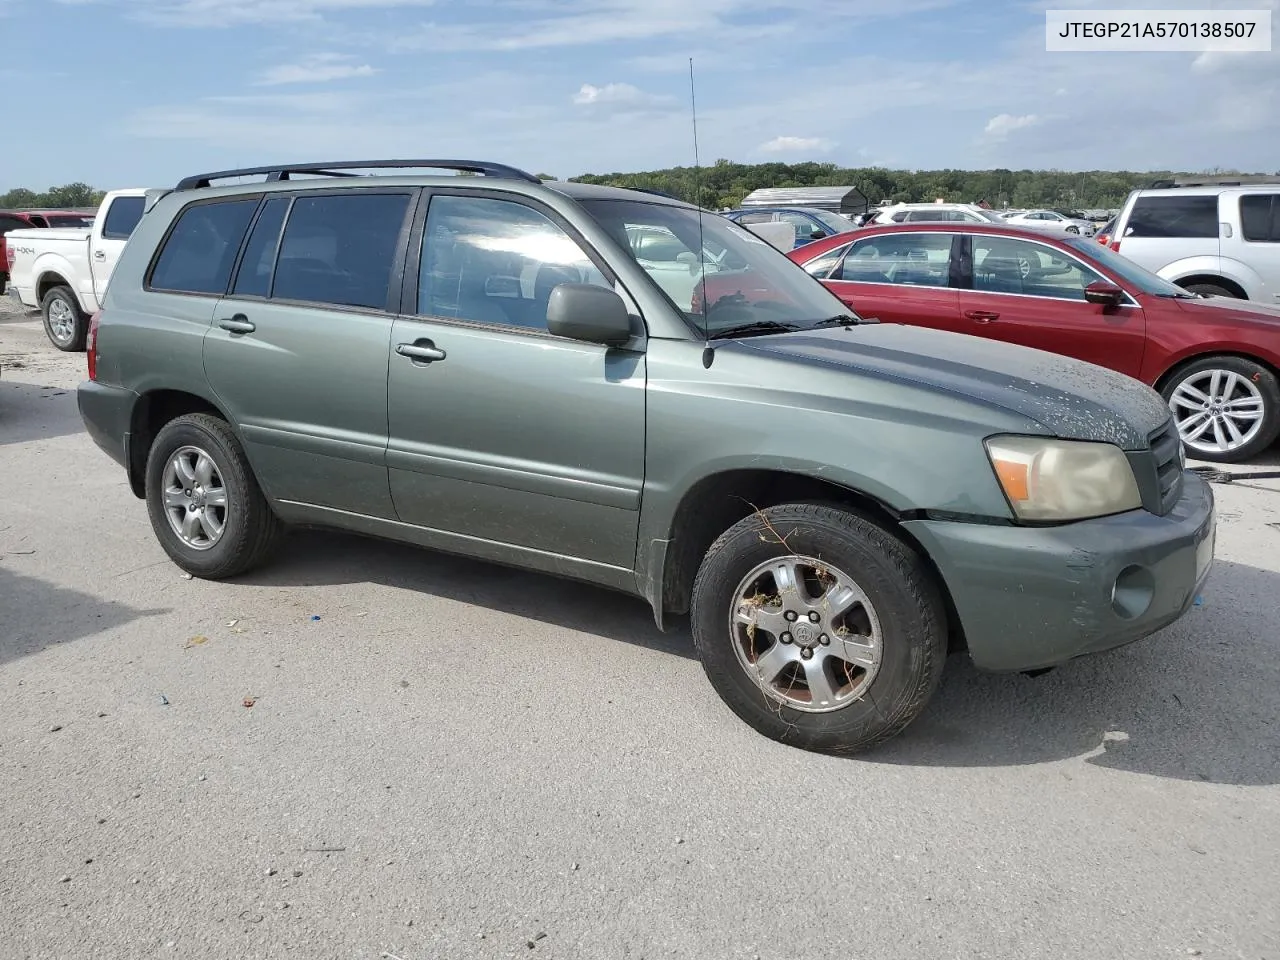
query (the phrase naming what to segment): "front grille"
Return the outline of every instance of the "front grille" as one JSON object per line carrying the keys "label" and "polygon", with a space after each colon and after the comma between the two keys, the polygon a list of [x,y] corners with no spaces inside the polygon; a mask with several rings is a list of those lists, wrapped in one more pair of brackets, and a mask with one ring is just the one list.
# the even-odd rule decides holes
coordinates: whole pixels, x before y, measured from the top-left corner
{"label": "front grille", "polygon": [[1175,422],[1171,417],[1164,426],[1150,435],[1149,442],[1155,468],[1160,508],[1158,512],[1162,515],[1168,513],[1180,496],[1182,488],[1183,465],[1180,453],[1181,442]]}

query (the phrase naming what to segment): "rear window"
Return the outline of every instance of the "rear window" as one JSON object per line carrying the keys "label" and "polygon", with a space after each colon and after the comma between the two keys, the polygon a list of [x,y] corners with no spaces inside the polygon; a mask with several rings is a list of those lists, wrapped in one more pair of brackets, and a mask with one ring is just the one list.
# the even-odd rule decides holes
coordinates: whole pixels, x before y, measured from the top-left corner
{"label": "rear window", "polygon": [[1125,237],[1217,239],[1218,235],[1218,200],[1216,195],[1192,196],[1147,196],[1138,198],[1129,217]]}
{"label": "rear window", "polygon": [[407,193],[392,194],[361,191],[350,194],[299,197],[295,199],[285,227],[275,269],[272,298],[379,309],[387,307],[391,277],[410,197]]}
{"label": "rear window", "polygon": [[103,226],[103,237],[107,239],[128,239],[143,214],[145,198],[140,196],[122,196],[114,199],[108,208]]}
{"label": "rear window", "polygon": [[1240,211],[1243,237],[1246,241],[1257,242],[1280,242],[1280,194],[1259,194],[1240,196]]}
{"label": "rear window", "polygon": [[251,218],[258,205],[259,197],[245,199],[194,204],[183,211],[165,242],[152,273],[149,289],[171,292],[202,294],[221,294],[225,292],[237,254]]}
{"label": "rear window", "polygon": [[22,218],[10,216],[0,215],[0,235],[4,235],[13,230],[28,228],[32,225]]}

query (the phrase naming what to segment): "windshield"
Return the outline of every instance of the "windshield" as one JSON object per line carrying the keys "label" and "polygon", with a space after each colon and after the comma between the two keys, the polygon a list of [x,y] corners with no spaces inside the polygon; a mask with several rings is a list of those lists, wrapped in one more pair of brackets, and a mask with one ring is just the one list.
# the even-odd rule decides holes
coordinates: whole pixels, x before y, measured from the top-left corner
{"label": "windshield", "polygon": [[1087,259],[1093,261],[1117,275],[1144,293],[1158,296],[1188,298],[1192,296],[1187,291],[1147,270],[1128,258],[1099,243],[1094,238],[1072,237],[1063,241]]}
{"label": "windshield", "polygon": [[[725,217],[688,208],[648,202],[613,200],[580,200],[581,206],[634,258],[696,330],[703,330],[703,307],[710,336],[750,324],[782,324],[795,329],[814,328],[838,315],[852,315],[852,311],[823,285],[769,243]],[[706,255],[698,257],[700,235]]]}

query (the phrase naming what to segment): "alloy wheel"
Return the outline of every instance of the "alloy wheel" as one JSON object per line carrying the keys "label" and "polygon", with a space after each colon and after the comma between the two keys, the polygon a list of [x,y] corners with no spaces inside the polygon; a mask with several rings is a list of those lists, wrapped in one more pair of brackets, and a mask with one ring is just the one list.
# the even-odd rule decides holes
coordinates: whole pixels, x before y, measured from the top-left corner
{"label": "alloy wheel", "polygon": [[1184,444],[1194,453],[1222,454],[1232,452],[1250,443],[1262,429],[1265,409],[1263,397],[1256,385],[1240,374],[1224,369],[1208,369],[1198,371],[1180,382],[1170,395],[1169,403]]}

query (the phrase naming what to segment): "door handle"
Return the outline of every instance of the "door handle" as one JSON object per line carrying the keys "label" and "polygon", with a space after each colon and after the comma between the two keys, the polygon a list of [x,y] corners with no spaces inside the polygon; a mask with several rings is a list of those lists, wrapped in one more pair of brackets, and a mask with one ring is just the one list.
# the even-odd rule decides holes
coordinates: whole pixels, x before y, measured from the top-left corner
{"label": "door handle", "polygon": [[426,363],[445,360],[446,356],[445,351],[438,348],[429,340],[420,340],[414,343],[401,343],[397,345],[396,352],[416,362]]}
{"label": "door handle", "polygon": [[256,331],[256,325],[250,321],[244,314],[236,314],[230,318],[226,318],[218,320],[218,326],[223,329],[233,333],[250,333]]}
{"label": "door handle", "polygon": [[999,313],[990,311],[980,310],[970,310],[964,312],[964,316],[979,323],[987,323],[998,319]]}
{"label": "door handle", "polygon": [[93,254],[94,260],[105,261],[106,257],[105,251],[101,250],[95,250]]}

